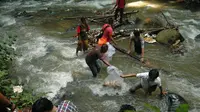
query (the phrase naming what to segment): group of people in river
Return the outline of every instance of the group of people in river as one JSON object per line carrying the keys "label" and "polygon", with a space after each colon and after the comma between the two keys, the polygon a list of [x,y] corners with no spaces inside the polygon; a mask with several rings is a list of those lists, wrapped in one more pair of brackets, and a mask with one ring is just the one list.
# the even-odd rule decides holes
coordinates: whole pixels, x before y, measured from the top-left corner
{"label": "group of people in river", "polygon": [[[107,23],[103,25],[102,30],[101,28],[101,33],[96,40],[96,44],[97,45],[93,46],[93,49],[89,51],[88,47],[89,49],[88,33],[90,30],[90,28],[86,21],[86,18],[83,17],[80,19],[81,23],[76,29],[78,41],[76,50],[76,54],[78,57],[78,51],[82,51],[87,54],[85,58],[85,60],[92,73],[94,78],[96,78],[101,69],[101,68],[98,63],[98,60],[101,60],[105,65],[110,66],[111,66],[110,62],[106,58],[105,53],[108,52],[109,46],[110,45],[112,46],[111,42],[117,45],[117,44],[113,37],[113,19],[109,18]],[[134,87],[130,88],[130,93],[135,93],[135,91],[141,88],[145,91],[145,95],[150,95],[155,91],[158,86],[160,90],[160,96],[163,96],[165,93],[162,88],[161,79],[159,76],[160,72],[156,69],[152,69],[148,72],[139,73],[135,74],[135,73],[123,75],[119,76],[123,78],[132,77],[137,77],[141,79],[138,83],[136,83]],[[59,106],[54,106],[52,102],[46,98],[40,98],[33,104],[31,110],[26,110],[23,112],[77,112],[78,110],[76,106],[70,101],[65,100],[58,105]],[[128,53],[132,52],[133,45],[131,44],[134,44],[134,50],[135,54],[139,57],[141,62],[145,61],[144,60],[144,42],[143,38],[141,38],[139,30],[136,30],[130,34],[130,40],[128,46]],[[16,105],[11,102],[4,96],[0,93],[0,110],[3,111],[7,112],[7,108],[10,108],[11,111],[15,111]],[[114,8],[116,8],[114,18],[117,22],[118,14],[120,11],[120,16],[119,23],[123,23],[123,13],[125,5],[125,0],[116,0],[116,4]],[[119,112],[126,112],[124,111],[133,112],[137,110],[133,107],[133,106],[125,104],[121,106]]]}
{"label": "group of people in river", "polygon": [[[109,48],[108,44],[113,45],[110,43],[117,45],[117,44],[113,37],[113,19],[109,18],[107,23],[103,25],[102,29],[101,30],[101,34],[97,36],[96,40],[96,44],[91,51],[88,52],[85,58],[85,60],[92,73],[94,78],[98,76],[96,75],[100,72],[101,68],[98,63],[98,60],[101,60],[105,65],[110,66],[112,66],[111,65],[108,60],[106,60],[105,55],[106,51],[107,53]],[[151,95],[153,91],[155,91],[158,86],[160,90],[160,97],[164,94],[161,83],[161,80],[159,76],[159,72],[157,69],[153,69],[148,72],[133,74],[121,75],[122,78],[131,77],[136,77],[141,78],[141,81],[136,84],[135,87],[131,88],[130,91],[132,93],[141,88],[145,89],[145,94],[147,95]],[[82,17],[80,20],[81,20],[81,24],[77,27],[77,32],[78,42],[76,52],[77,57],[78,55],[78,51],[82,51],[85,53],[88,49],[89,45],[88,44],[88,36],[87,34],[90,29],[88,23],[87,25],[86,19]],[[128,53],[131,53],[132,49],[132,44],[134,44],[134,48],[135,54],[139,57],[141,62],[145,61],[144,60],[144,42],[143,38],[141,38],[139,30],[136,30],[130,34],[130,38],[129,47]],[[122,20],[124,10],[125,0],[117,0],[115,7],[117,6],[117,8],[115,12],[115,20],[117,20],[117,13],[120,12],[120,18],[119,22],[122,23],[123,19]]]}

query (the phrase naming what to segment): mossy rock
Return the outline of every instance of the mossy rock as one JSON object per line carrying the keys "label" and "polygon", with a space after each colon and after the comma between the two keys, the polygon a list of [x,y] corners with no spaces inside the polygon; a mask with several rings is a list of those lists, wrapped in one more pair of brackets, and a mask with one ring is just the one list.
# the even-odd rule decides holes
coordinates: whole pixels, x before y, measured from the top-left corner
{"label": "mossy rock", "polygon": [[167,29],[165,30],[161,30],[163,31],[159,32],[156,38],[157,42],[165,45],[169,45],[169,46],[176,42],[176,40],[180,40],[178,39],[182,38],[180,34],[177,30],[173,29]]}

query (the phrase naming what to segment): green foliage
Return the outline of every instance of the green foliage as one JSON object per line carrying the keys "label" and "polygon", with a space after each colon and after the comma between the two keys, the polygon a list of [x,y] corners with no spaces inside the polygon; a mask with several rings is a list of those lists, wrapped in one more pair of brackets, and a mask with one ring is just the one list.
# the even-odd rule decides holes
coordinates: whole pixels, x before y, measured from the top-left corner
{"label": "green foliage", "polygon": [[153,106],[149,104],[145,104],[144,106],[152,111],[157,112],[161,112],[159,108],[155,106]]}
{"label": "green foliage", "polygon": [[0,37],[1,38],[0,45],[0,70],[8,70],[11,64],[12,60],[14,56],[14,49],[12,48],[12,44],[13,44],[15,40],[16,42],[16,36],[10,36],[6,37]]}
{"label": "green foliage", "polygon": [[7,96],[9,96],[13,93],[12,89],[12,85],[11,81],[8,77],[8,75],[6,71],[0,71],[0,91]]}
{"label": "green foliage", "polygon": [[2,71],[0,71],[0,92],[3,93],[6,97],[10,98],[12,102],[16,105],[18,106],[16,107],[20,109],[26,107],[30,107],[35,101],[36,100],[40,97],[46,95],[46,93],[40,93],[36,95],[34,95],[32,94],[32,90],[28,90],[27,88],[23,88],[23,92],[21,93],[15,93],[13,92],[13,88],[14,84],[18,84],[13,80],[9,79],[8,74],[6,72]]}
{"label": "green foliage", "polygon": [[[176,110],[176,112],[188,112],[189,110],[189,105],[187,104],[181,104]],[[159,108],[155,106],[150,105],[152,104],[147,104],[146,102],[145,106],[148,110],[149,109],[154,112],[161,112]]]}
{"label": "green foliage", "polygon": [[14,93],[12,97],[11,95],[11,98],[12,102],[16,104],[17,106],[17,108],[22,109],[20,108],[30,107],[36,100],[42,96],[46,95],[45,94],[45,93],[34,95],[31,93],[31,90],[26,90],[26,89],[21,93]]}
{"label": "green foliage", "polygon": [[181,104],[176,110],[176,112],[188,112],[189,110],[189,105],[187,104]]}

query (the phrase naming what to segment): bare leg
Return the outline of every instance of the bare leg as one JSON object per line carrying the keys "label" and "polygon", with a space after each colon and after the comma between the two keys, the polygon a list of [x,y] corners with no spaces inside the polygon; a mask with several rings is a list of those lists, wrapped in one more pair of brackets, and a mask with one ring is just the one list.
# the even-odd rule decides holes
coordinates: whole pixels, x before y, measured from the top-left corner
{"label": "bare leg", "polygon": [[135,93],[136,90],[142,88],[142,86],[140,82],[137,82],[139,83],[135,83],[137,84],[129,90],[131,93]]}

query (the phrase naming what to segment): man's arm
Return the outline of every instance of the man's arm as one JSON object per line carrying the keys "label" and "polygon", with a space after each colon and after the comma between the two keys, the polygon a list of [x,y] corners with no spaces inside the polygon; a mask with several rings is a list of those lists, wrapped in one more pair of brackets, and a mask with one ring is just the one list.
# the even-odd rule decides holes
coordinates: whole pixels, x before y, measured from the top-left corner
{"label": "man's arm", "polygon": [[14,111],[16,107],[15,104],[11,103],[4,95],[0,93],[0,105],[4,105],[6,107],[10,108],[12,112],[13,111]]}
{"label": "man's arm", "polygon": [[160,95],[161,97],[166,94],[168,93],[165,91],[163,91],[162,86],[159,86],[160,91]]}
{"label": "man's arm", "polygon": [[143,62],[144,60],[144,48],[142,48],[141,58],[140,61]]}
{"label": "man's arm", "polygon": [[162,86],[159,86],[160,91],[160,95],[164,94],[163,93],[163,91]]}
{"label": "man's arm", "polygon": [[4,95],[0,93],[0,104],[3,105],[7,106],[11,103],[10,102]]}
{"label": "man's arm", "polygon": [[102,62],[108,66],[111,66],[111,64],[107,61],[103,59],[100,60],[104,61]]}
{"label": "man's arm", "polygon": [[142,50],[141,55],[141,59],[140,59],[142,63],[144,60],[144,39],[141,37],[140,36],[141,40],[141,52]]}
{"label": "man's arm", "polygon": [[136,77],[136,74],[127,74],[125,75],[121,75],[119,76],[123,78],[132,77]]}

